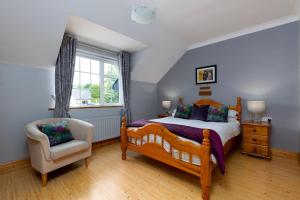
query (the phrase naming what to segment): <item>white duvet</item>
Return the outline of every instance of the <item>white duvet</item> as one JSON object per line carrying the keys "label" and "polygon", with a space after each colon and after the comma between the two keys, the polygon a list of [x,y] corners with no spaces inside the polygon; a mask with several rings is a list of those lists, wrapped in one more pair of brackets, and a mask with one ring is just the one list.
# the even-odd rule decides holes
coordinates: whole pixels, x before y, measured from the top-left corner
{"label": "white duvet", "polygon": [[232,138],[240,134],[240,122],[235,119],[229,119],[228,123],[216,122],[208,122],[197,120],[184,119],[171,117],[164,117],[166,118],[155,119],[149,120],[153,122],[172,124],[183,125],[197,128],[214,130],[220,137],[223,145]]}
{"label": "white duvet", "polygon": [[[223,145],[232,138],[240,134],[240,123],[235,119],[230,119],[227,123],[215,122],[206,122],[198,120],[190,120],[178,118],[170,117],[155,119],[149,120],[153,122],[164,123],[182,125],[198,128],[214,130],[220,137]],[[147,141],[147,136],[145,136],[141,139],[137,139],[137,141],[133,138],[128,138],[129,142],[134,144],[141,145],[145,144]],[[155,141],[154,134],[150,133],[149,136],[149,142],[152,143],[157,142],[155,143],[162,144],[162,139],[159,135]],[[201,165],[201,159],[196,155],[192,155],[192,164],[197,165]],[[181,160],[185,162],[189,162],[189,154],[184,152],[183,151]],[[173,148],[172,151],[172,157],[179,160],[179,154],[178,150]],[[185,138],[178,136],[178,139],[185,141],[189,141],[196,145],[201,146],[198,142]],[[168,153],[171,151],[169,142],[165,141],[163,147]],[[212,153],[211,158],[212,162],[216,164],[217,162],[213,154]],[[135,128],[129,128],[132,129],[137,129]]]}

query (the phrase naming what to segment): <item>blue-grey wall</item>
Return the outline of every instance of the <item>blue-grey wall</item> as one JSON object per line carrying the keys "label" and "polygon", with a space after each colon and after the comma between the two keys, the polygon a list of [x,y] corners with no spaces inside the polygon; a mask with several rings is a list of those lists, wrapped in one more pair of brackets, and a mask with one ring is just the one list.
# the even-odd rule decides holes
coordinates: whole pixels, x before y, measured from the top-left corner
{"label": "blue-grey wall", "polygon": [[132,114],[132,118],[133,120],[142,119],[147,119],[154,118],[157,114],[157,84],[143,82],[135,81],[131,81],[131,97],[130,102]]}
{"label": "blue-grey wall", "polygon": [[[272,143],[274,147],[297,151],[299,147],[299,108],[300,104],[299,94],[300,88],[299,73],[299,35],[299,23],[292,23],[283,26],[255,33],[226,41],[189,51],[185,54],[157,85],[143,82],[132,81],[131,92],[131,103],[133,119],[148,118],[153,118],[157,113],[162,112],[159,105],[162,99],[172,99],[176,103],[178,96],[184,96],[185,102],[190,103],[199,98],[198,94],[199,86],[194,85],[195,67],[218,64],[218,84],[211,84],[213,92],[212,98],[230,104],[235,103],[235,96],[242,96],[244,101],[252,99],[266,99],[268,108],[267,114],[273,117],[273,128]],[[0,111],[0,163],[26,158],[28,156],[24,131],[24,126],[31,121],[52,116],[52,112],[48,112],[49,100],[49,95],[54,93],[54,70],[41,69],[14,65],[0,64],[0,92],[1,96]],[[114,115],[121,111],[117,108],[112,109],[88,109],[71,111],[72,116],[78,118],[89,118]],[[244,106],[244,118],[248,117]]]}
{"label": "blue-grey wall", "polygon": [[[299,119],[299,59],[299,23],[296,22],[232,39],[207,46],[191,50],[186,53],[164,77],[158,84],[158,102],[164,99],[170,99],[176,102],[179,96],[184,97],[185,103],[191,103],[197,99],[202,98],[198,96],[199,86],[195,85],[195,67],[217,64],[218,66],[217,71],[218,79],[216,84],[211,84],[213,94],[211,98],[230,104],[235,104],[235,97],[240,96],[244,99],[243,104],[248,100],[260,99],[266,100],[267,106],[267,115],[273,117],[272,142],[273,147],[296,151],[299,149],[299,133],[298,129]],[[244,115],[244,119],[248,118],[245,106],[243,106]]]}
{"label": "blue-grey wall", "polygon": [[[299,50],[298,54],[299,52],[298,56],[299,72],[299,83],[300,81],[300,21],[299,24],[299,35],[298,42]],[[300,123],[298,123],[299,141],[298,156],[298,162],[300,166]],[[299,106],[300,104],[300,85],[299,87],[298,93],[299,97]],[[300,111],[299,112],[299,120],[300,118]],[[300,110],[300,108],[298,109]]]}
{"label": "blue-grey wall", "polygon": [[[24,132],[24,126],[28,123],[35,120],[52,117],[52,111],[48,111],[50,100],[50,95],[54,93],[54,69],[42,69],[23,66],[0,64],[0,92],[1,96],[0,111],[0,163],[23,159],[28,157],[26,138]],[[133,119],[144,118],[153,118],[156,114],[157,91],[155,84],[132,81],[131,100],[132,111]],[[86,119],[109,116],[114,116],[120,114],[122,108],[97,108],[93,109],[72,109],[70,112],[73,118]]]}
{"label": "blue-grey wall", "polygon": [[26,138],[24,132],[24,126],[28,123],[34,120],[50,117],[48,109],[51,91],[53,91],[53,78],[54,70],[42,69],[12,65],[0,64],[0,92],[1,96],[0,105],[0,163],[21,159],[27,157],[27,149]]}

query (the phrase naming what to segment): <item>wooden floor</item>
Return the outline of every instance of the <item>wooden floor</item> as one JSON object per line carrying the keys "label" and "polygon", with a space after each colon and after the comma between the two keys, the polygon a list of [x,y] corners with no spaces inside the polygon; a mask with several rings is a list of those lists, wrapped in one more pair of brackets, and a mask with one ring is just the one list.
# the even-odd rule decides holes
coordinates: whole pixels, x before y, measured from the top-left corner
{"label": "wooden floor", "polygon": [[[93,157],[91,158],[89,168],[85,168],[84,163],[79,162],[58,170],[49,174],[49,180],[47,188],[42,188],[39,175],[28,167],[4,174],[0,176],[0,200],[7,200],[19,199],[36,200],[61,199],[68,200],[76,199],[83,200],[89,199],[96,200],[120,200],[124,199],[137,200],[151,200],[155,199],[164,200],[173,200],[177,199],[190,200],[201,199],[201,191],[198,178],[175,169],[140,155],[130,153],[126,161],[122,161],[119,143],[96,149],[93,153]],[[227,169],[226,175],[223,177],[217,169],[214,173],[211,200],[262,200],[266,199],[271,200],[285,200],[300,199],[300,168],[297,164],[297,161],[280,158],[275,158],[271,161],[241,155],[239,151],[235,151],[227,157],[226,165]]]}

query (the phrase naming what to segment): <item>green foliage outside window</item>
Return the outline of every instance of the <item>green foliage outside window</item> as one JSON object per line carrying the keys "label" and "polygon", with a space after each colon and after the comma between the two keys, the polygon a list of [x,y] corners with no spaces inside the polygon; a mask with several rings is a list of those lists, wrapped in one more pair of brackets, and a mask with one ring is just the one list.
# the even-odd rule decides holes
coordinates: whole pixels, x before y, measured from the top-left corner
{"label": "green foliage outside window", "polygon": [[[117,79],[106,78],[104,82],[104,102],[107,103],[119,103],[119,91],[112,88],[113,85],[116,80]],[[100,86],[97,84],[87,84],[82,87],[82,88],[86,89],[90,89],[89,90],[91,94],[91,102],[94,103],[99,103],[100,95]]]}

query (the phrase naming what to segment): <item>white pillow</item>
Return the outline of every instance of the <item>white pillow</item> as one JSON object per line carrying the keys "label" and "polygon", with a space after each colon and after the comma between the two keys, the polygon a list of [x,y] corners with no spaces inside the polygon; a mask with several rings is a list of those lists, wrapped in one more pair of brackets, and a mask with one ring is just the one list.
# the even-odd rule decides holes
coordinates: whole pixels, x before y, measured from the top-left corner
{"label": "white pillow", "polygon": [[238,112],[234,110],[230,110],[232,109],[228,110],[228,119],[232,118],[237,119]]}

